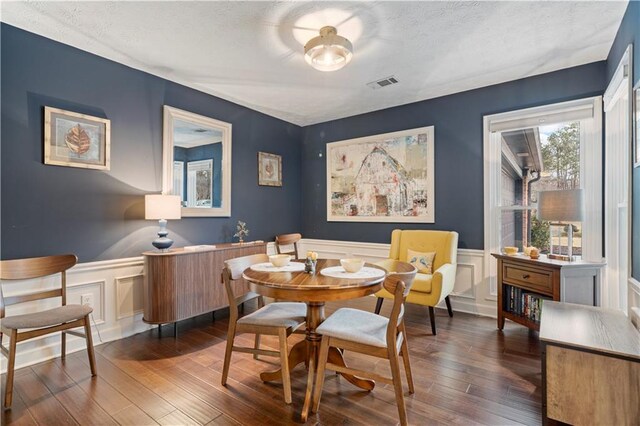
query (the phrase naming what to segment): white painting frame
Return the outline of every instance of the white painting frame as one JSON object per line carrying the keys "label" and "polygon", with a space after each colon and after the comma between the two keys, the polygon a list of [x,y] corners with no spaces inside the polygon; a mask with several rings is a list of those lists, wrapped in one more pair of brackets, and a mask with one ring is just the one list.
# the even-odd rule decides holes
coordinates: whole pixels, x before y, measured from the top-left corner
{"label": "white painting frame", "polygon": [[327,221],[332,222],[428,223],[435,223],[435,135],[434,126],[424,127],[328,143],[326,149]]}

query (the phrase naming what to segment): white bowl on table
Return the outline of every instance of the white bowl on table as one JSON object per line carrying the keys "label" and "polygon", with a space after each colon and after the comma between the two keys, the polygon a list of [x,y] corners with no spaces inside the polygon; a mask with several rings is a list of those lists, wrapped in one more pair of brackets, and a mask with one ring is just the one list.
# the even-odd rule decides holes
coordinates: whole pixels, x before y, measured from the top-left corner
{"label": "white bowl on table", "polygon": [[363,267],[365,262],[363,259],[353,258],[347,258],[345,259],[340,259],[340,262],[342,266],[345,270],[346,271],[350,273],[355,273],[359,271]]}
{"label": "white bowl on table", "polygon": [[270,254],[269,259],[272,265],[276,267],[283,267],[289,264],[290,260],[291,260],[291,256],[287,254],[277,254],[275,255],[271,255]]}

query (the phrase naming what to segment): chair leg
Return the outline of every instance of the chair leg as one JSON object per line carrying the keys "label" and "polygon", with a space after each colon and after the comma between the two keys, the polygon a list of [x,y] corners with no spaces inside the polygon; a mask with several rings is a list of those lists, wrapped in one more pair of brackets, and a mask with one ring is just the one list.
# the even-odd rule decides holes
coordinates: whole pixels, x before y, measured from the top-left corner
{"label": "chair leg", "polygon": [[[254,350],[255,349],[259,349],[260,345],[260,339],[261,335],[256,333],[255,338]],[[253,354],[253,358],[257,360],[258,359],[258,355],[259,354],[255,353]]]}
{"label": "chair leg", "polygon": [[435,315],[434,307],[429,306],[429,312],[431,327],[433,336],[434,335],[436,335]]}
{"label": "chair leg", "polygon": [[325,377],[325,370],[328,356],[329,348],[329,338],[324,336],[321,342],[320,352],[318,358],[317,373],[312,405],[311,411],[315,414],[318,410]]}
{"label": "chair leg", "polygon": [[384,298],[380,297],[377,299],[375,310],[375,314],[379,314],[384,300]]}
{"label": "chair leg", "polygon": [[16,352],[17,334],[17,330],[11,330],[10,342],[9,347],[9,354],[7,368],[7,373],[5,391],[4,408],[9,408],[12,404],[13,388],[15,361]]}
{"label": "chair leg", "polygon": [[94,349],[90,324],[90,319],[88,314],[84,319],[84,323],[86,344],[91,373],[92,377],[97,375],[96,369],[96,365]]}
{"label": "chair leg", "polygon": [[449,316],[452,317],[453,317],[453,313],[449,296],[446,296],[445,299],[446,304]]}
{"label": "chair leg", "polygon": [[226,386],[227,378],[230,365],[230,361],[232,353],[235,336],[235,324],[230,324],[227,339],[223,368],[221,382],[222,386]]}
{"label": "chair leg", "polygon": [[399,365],[398,355],[394,348],[390,348],[389,353],[389,358],[392,375],[394,389],[395,391],[396,401],[400,419],[401,426],[405,426],[408,424],[407,419],[406,410],[404,400],[401,377]]}
{"label": "chair leg", "polygon": [[408,347],[406,329],[403,321],[400,327],[402,333],[403,339],[401,350],[401,354],[403,361],[409,389],[409,393],[412,394],[414,393],[414,386],[411,369],[410,362]]}
{"label": "chair leg", "polygon": [[64,361],[66,358],[66,333],[67,332],[63,331],[61,333],[61,359]]}
{"label": "chair leg", "polygon": [[282,379],[284,391],[285,404],[292,404],[291,386],[289,365],[288,356],[288,350],[286,329],[282,328],[279,331],[279,347],[281,363],[281,369]]}

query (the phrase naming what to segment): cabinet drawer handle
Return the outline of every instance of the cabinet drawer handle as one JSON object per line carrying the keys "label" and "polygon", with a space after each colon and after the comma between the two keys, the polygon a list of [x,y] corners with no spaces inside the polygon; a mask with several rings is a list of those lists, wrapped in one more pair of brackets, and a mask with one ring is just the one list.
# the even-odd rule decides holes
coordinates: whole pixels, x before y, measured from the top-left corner
{"label": "cabinet drawer handle", "polygon": [[526,279],[530,278],[530,275],[528,274],[526,274],[521,278]]}

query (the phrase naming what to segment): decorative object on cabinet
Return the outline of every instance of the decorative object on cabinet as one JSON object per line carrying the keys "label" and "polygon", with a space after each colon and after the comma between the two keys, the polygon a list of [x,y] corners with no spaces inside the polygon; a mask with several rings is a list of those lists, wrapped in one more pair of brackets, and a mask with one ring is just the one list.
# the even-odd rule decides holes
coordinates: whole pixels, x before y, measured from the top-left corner
{"label": "decorative object on cabinet", "polygon": [[110,120],[106,119],[45,106],[44,135],[44,164],[103,170],[110,170]]}
{"label": "decorative object on cabinet", "polygon": [[[232,124],[165,105],[163,109],[163,193],[181,195],[182,217],[229,217],[231,213],[231,178]],[[186,163],[187,167],[177,167],[176,162]],[[175,177],[174,173],[183,173],[183,177]]]}
{"label": "decorative object on cabinet", "polygon": [[259,175],[258,184],[264,186],[275,186],[282,187],[282,157],[279,155],[262,152],[258,152],[258,177]]}
{"label": "decorative object on cabinet", "polygon": [[553,302],[545,302],[539,336],[542,344],[542,404],[543,424],[585,424],[637,425],[640,418],[640,333],[623,312],[617,310]]}
{"label": "decorative object on cabinet", "polygon": [[634,168],[640,167],[640,82],[638,82],[634,88],[633,95],[633,136],[633,164]]}
{"label": "decorative object on cabinet", "polygon": [[544,300],[561,301],[596,306],[600,304],[601,270],[604,263],[599,262],[575,261],[571,262],[551,259],[542,256],[537,260],[521,255],[511,256],[493,253],[498,262],[497,268],[498,274],[498,293],[497,316],[498,328],[502,331],[506,318],[534,330],[539,330],[541,313],[544,309]]}
{"label": "decorative object on cabinet", "polygon": [[556,259],[573,261],[573,224],[570,222],[581,222],[584,218],[583,189],[574,189],[570,190],[550,191],[542,191],[538,193],[538,219],[551,222],[551,225],[563,226],[567,226],[568,246],[568,252],[566,256],[554,255]]}
{"label": "decorative object on cabinet", "polygon": [[[25,294],[24,290],[16,295],[5,297],[0,287],[0,328],[2,335],[10,336],[10,345],[8,350],[0,343],[1,352],[8,358],[5,392],[4,407],[8,409],[12,404],[14,369],[17,343],[30,339],[61,331],[61,360],[66,358],[66,334],[85,338],[91,375],[96,376],[96,369],[94,351],[89,316],[94,310],[88,305],[67,304],[66,294],[66,271],[77,264],[77,257],[72,254],[25,259],[5,260],[0,262],[0,277],[5,285],[14,280],[19,287],[23,288],[24,280],[47,277],[48,282],[53,274],[60,274],[60,288]],[[50,309],[42,311],[10,316],[5,317],[5,307],[12,305],[59,297],[61,306],[55,307],[48,302]],[[76,331],[78,327],[84,327],[84,333]]]}
{"label": "decorative object on cabinet", "polygon": [[246,236],[249,235],[249,230],[247,227],[245,222],[239,220],[236,226],[236,228],[237,232],[233,236],[239,239],[239,243],[243,243]]}
{"label": "decorative object on cabinet", "polygon": [[145,196],[145,219],[150,220],[159,220],[160,229],[158,232],[158,238],[151,242],[153,246],[160,250],[167,250],[174,243],[171,239],[167,237],[168,233],[166,227],[167,223],[167,219],[173,220],[181,218],[181,212],[180,197],[176,195],[149,194]]}
{"label": "decorative object on cabinet", "polygon": [[[444,300],[450,317],[454,316],[449,296],[453,290],[455,282],[457,265],[458,233],[451,231],[407,230],[396,229],[392,231],[389,259],[376,263],[391,272],[395,271],[398,261],[409,262],[408,254],[410,250],[428,253],[435,252],[432,268],[434,272],[430,274],[417,272],[413,285],[406,299],[407,303],[412,303],[428,307],[432,332],[436,336],[435,313],[434,307]],[[375,310],[376,315],[380,312],[384,298],[393,299],[392,294],[383,289],[375,294],[378,298]]]}
{"label": "decorative object on cabinet", "polygon": [[434,166],[434,126],[335,142],[327,144],[327,221],[435,223]]}
{"label": "decorative object on cabinet", "polygon": [[[144,313],[143,320],[148,323],[159,325],[173,323],[175,332],[178,321],[214,311],[229,306],[222,282],[221,274],[226,260],[253,254],[266,253],[266,242],[254,242],[250,244],[238,245],[227,243],[204,246],[197,250],[187,250],[183,248],[174,248],[165,252],[151,251],[143,253],[145,266],[144,283]],[[248,289],[248,284],[240,280],[234,284],[236,290]]]}

